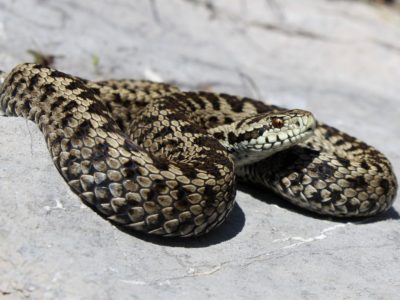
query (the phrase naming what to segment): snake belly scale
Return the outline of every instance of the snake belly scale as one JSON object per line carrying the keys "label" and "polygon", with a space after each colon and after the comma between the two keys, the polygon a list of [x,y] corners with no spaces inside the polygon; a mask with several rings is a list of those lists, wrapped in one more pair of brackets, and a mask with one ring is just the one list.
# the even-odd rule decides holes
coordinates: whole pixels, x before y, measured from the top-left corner
{"label": "snake belly scale", "polygon": [[21,116],[36,122],[43,133],[54,164],[73,191],[87,204],[113,223],[139,231],[164,236],[190,236],[204,234],[223,222],[233,207],[236,190],[235,178],[266,187],[298,206],[320,214],[338,217],[371,216],[390,208],[397,192],[397,182],[390,163],[384,155],[372,147],[336,129],[316,121],[311,113],[300,110],[287,110],[247,98],[203,92],[183,92],[173,86],[145,81],[119,80],[92,82],[35,64],[20,64],[5,76],[0,89],[0,107],[6,115]]}

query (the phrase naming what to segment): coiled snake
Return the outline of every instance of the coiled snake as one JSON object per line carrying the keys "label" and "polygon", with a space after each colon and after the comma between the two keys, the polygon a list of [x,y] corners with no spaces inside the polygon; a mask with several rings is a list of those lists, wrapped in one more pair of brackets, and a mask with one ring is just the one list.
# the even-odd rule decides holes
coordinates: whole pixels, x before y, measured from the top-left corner
{"label": "coiled snake", "polygon": [[387,210],[394,200],[397,189],[397,181],[387,158],[372,147],[334,128],[316,121],[310,112],[299,110],[286,110],[247,98],[204,92],[182,92],[173,86],[145,81],[119,80],[92,82],[35,64],[21,64],[13,69],[4,79],[0,89],[0,107],[6,115],[22,116],[37,123],[43,133],[54,164],[70,187],[87,204],[113,223],[147,233],[168,236],[189,236],[203,234],[222,223],[233,206],[235,195],[235,177],[271,189],[295,205],[320,214],[339,217],[370,216]]}

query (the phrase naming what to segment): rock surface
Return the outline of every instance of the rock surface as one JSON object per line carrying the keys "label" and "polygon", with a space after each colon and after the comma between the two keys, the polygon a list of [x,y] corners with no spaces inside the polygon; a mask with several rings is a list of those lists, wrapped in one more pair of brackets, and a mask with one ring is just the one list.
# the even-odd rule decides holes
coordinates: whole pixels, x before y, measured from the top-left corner
{"label": "rock surface", "polygon": [[[267,192],[244,188],[238,192],[236,208],[225,224],[205,237],[187,240],[162,240],[130,235],[119,230],[84,206],[69,189],[52,164],[40,132],[35,125],[22,119],[0,117],[0,299],[168,299],[286,299],[290,298],[315,299],[335,298],[368,299],[395,299],[400,289],[400,259],[399,200],[387,214],[371,219],[342,222],[316,218],[294,208]],[[399,136],[400,118],[400,12],[383,6],[353,1],[242,0],[96,1],[3,0],[0,4],[0,68],[8,71],[17,63],[33,59],[26,51],[32,49],[55,55],[55,67],[66,72],[93,79],[108,78],[143,78],[173,82],[184,88],[221,91],[259,98],[282,106],[312,110],[319,119],[354,135],[377,147],[391,159],[396,173],[400,174]]]}

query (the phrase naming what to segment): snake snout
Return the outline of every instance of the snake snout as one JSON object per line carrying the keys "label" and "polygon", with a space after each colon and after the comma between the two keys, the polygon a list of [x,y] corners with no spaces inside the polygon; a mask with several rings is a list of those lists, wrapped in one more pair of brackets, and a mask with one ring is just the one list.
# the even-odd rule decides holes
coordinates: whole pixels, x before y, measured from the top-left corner
{"label": "snake snout", "polygon": [[291,110],[286,112],[289,116],[290,120],[288,125],[289,131],[292,130],[294,134],[295,135],[299,135],[306,134],[309,136],[314,130],[316,126],[316,121],[312,113],[308,111],[296,109],[297,110]]}

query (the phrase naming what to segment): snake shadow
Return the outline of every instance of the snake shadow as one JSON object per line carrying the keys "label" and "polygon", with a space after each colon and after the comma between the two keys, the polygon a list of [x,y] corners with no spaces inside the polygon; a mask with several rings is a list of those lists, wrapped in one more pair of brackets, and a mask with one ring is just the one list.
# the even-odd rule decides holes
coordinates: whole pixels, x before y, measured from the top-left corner
{"label": "snake shadow", "polygon": [[226,219],[223,224],[206,234],[201,236],[184,238],[180,237],[170,237],[154,236],[130,230],[121,226],[115,226],[120,230],[125,233],[140,239],[157,245],[174,247],[197,248],[207,247],[210,246],[225,242],[233,238],[241,232],[245,224],[245,216],[243,211],[236,202],[229,216]]}
{"label": "snake shadow", "polygon": [[238,187],[241,191],[250,195],[254,198],[271,205],[275,205],[281,208],[285,209],[294,213],[300,214],[314,219],[323,220],[327,220],[339,223],[352,223],[356,225],[359,225],[389,220],[400,220],[400,215],[398,211],[393,207],[384,212],[372,217],[356,217],[342,218],[330,216],[324,216],[307,210],[296,206],[265,188],[261,188],[252,184],[246,183],[239,183]]}
{"label": "snake shadow", "polygon": [[[351,217],[345,218],[341,217],[325,216],[312,212],[294,205],[288,201],[263,187],[254,185],[256,184],[239,182],[238,187],[241,191],[251,195],[252,197],[260,200],[266,203],[275,205],[288,210],[311,218],[323,220],[329,220],[334,222],[343,223],[363,224],[379,222],[391,219],[396,220],[400,220],[400,215],[393,206],[386,211],[375,216],[369,217]],[[319,151],[298,145],[288,150],[279,152],[265,160],[267,166],[271,166],[268,171],[273,175],[275,171],[288,170],[293,166],[296,166],[297,173],[301,173],[302,168],[308,168],[309,164],[319,155]],[[325,171],[322,167],[320,171],[322,177]],[[307,156],[307,160],[303,158]]]}

